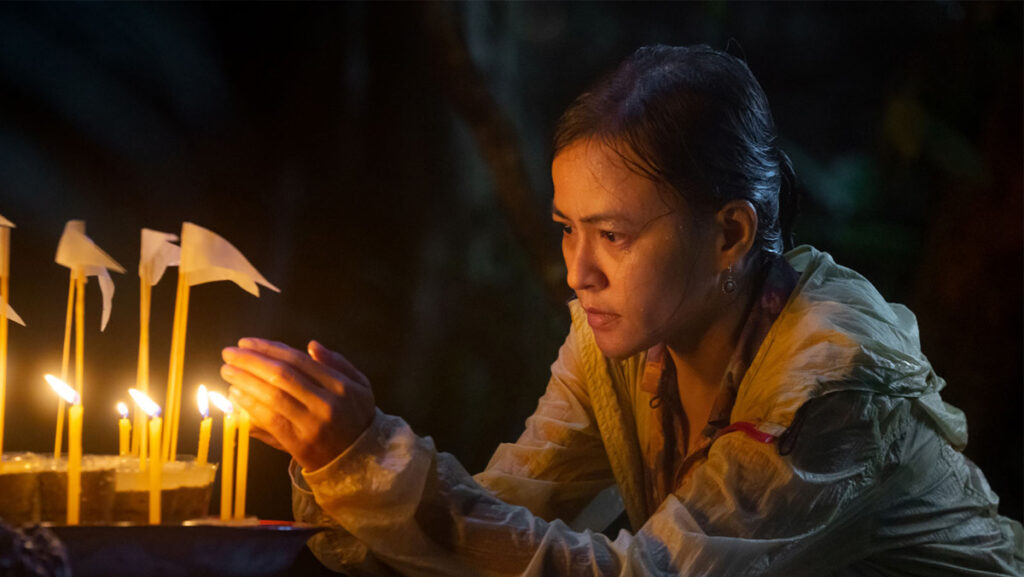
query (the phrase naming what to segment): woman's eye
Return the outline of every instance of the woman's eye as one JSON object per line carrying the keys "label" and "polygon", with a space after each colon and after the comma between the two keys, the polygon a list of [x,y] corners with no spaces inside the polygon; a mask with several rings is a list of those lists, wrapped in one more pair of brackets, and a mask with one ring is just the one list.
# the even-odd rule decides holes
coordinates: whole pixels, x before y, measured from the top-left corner
{"label": "woman's eye", "polygon": [[572,227],[568,225],[561,225],[562,231],[564,235],[570,235],[573,231],[572,232]]}
{"label": "woman's eye", "polygon": [[615,232],[607,231],[601,231],[600,235],[607,240],[614,243],[618,240],[618,236]]}

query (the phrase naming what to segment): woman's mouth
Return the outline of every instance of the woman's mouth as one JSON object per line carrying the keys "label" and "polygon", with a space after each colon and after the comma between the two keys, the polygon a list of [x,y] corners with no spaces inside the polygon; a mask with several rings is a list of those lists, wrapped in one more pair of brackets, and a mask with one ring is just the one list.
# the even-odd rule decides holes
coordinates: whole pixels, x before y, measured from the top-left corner
{"label": "woman's mouth", "polygon": [[585,308],[587,316],[588,323],[593,330],[600,330],[607,329],[613,325],[620,317],[620,316],[614,313],[594,308]]}

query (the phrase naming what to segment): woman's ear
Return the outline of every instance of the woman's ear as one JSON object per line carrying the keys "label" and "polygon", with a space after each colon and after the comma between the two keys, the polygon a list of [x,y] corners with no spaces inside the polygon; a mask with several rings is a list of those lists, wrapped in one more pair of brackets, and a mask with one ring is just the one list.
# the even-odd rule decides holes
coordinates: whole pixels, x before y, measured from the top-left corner
{"label": "woman's ear", "polygon": [[751,203],[745,200],[735,200],[727,202],[716,214],[715,221],[719,229],[719,234],[717,250],[719,268],[723,270],[730,266],[738,267],[743,260],[753,247],[757,235],[758,225],[758,220],[756,211]]}

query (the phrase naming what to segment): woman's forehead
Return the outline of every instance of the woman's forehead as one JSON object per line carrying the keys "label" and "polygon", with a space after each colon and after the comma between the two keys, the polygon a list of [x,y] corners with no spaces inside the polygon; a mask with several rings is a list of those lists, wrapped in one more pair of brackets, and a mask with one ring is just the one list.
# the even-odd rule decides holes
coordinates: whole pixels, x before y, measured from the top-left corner
{"label": "woman's forehead", "polygon": [[681,198],[672,192],[669,187],[633,170],[616,150],[602,142],[594,140],[584,140],[566,147],[555,158],[552,165],[554,188],[553,214],[582,221],[595,220],[608,214],[615,214],[622,218],[641,221],[653,214],[681,208]]}

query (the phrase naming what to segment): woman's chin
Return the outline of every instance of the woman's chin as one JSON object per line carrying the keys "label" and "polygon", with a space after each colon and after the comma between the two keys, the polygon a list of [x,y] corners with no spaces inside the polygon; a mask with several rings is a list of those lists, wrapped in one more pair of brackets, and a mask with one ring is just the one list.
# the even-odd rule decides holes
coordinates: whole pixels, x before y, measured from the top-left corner
{"label": "woman's chin", "polygon": [[630,339],[618,338],[614,335],[603,335],[595,331],[595,340],[598,347],[605,356],[615,360],[623,360],[647,349],[651,346],[634,341]]}

